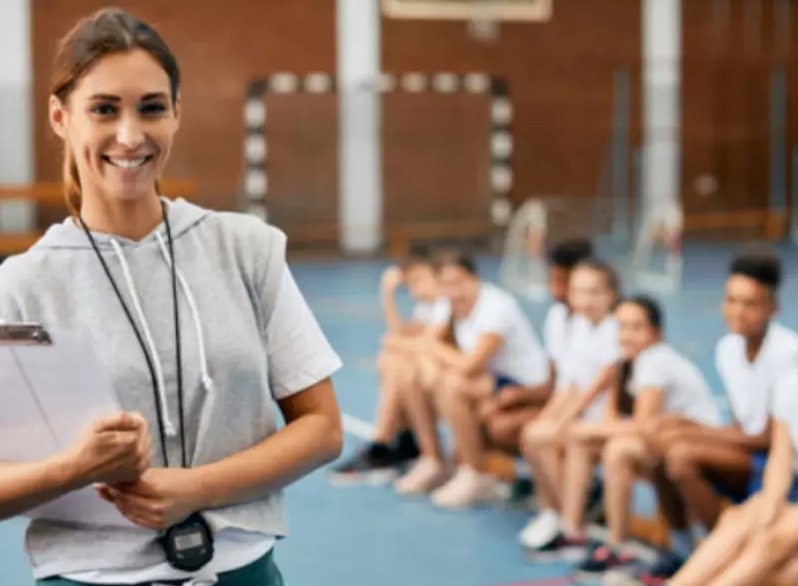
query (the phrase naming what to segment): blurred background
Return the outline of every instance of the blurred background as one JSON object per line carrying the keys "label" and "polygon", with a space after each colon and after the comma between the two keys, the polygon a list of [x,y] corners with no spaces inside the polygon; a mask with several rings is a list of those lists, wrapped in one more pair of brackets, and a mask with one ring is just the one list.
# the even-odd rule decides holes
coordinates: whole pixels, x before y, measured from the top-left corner
{"label": "blurred background", "polygon": [[[120,0],[114,3],[156,26],[178,57],[183,75],[183,123],[165,176],[164,191],[211,208],[256,214],[287,232],[298,281],[346,366],[336,381],[347,423],[349,449],[367,436],[378,384],[373,362],[383,327],[377,297],[380,270],[415,244],[463,243],[480,251],[482,272],[520,295],[539,332],[544,313],[544,247],[569,236],[588,236],[623,271],[625,285],[650,289],[667,299],[671,341],[697,362],[714,383],[712,348],[723,329],[717,311],[728,256],[745,245],[765,242],[781,251],[789,273],[798,240],[798,0],[194,0],[187,2]],[[411,585],[561,584],[562,567],[531,567],[522,561],[514,538],[526,515],[509,509],[456,517],[434,511],[426,504],[400,502],[388,491],[332,491],[318,473],[291,490],[288,501],[295,536],[279,549],[289,584],[327,583]],[[0,0],[0,258],[26,250],[50,224],[63,218],[60,146],[48,127],[46,113],[51,62],[57,42],[77,19],[110,4],[99,0]],[[0,584],[30,584],[22,543],[23,521],[0,524]],[[786,298],[798,290],[790,274]],[[785,320],[798,317],[786,303]],[[395,571],[413,561],[411,574]]]}

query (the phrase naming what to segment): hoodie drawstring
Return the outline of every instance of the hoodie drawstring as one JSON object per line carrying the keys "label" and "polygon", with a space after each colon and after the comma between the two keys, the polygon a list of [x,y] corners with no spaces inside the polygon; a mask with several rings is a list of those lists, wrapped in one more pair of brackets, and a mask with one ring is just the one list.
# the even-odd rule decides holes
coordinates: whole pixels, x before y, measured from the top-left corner
{"label": "hoodie drawstring", "polygon": [[[212,379],[209,374],[208,364],[201,321],[199,313],[194,297],[188,284],[179,269],[176,270],[178,281],[188,302],[195,328],[199,356],[202,386],[208,392],[212,391],[214,384]],[[171,269],[171,259],[161,234],[157,233],[156,235],[162,255],[168,267]]]}
{"label": "hoodie drawstring", "polygon": [[113,249],[120,262],[126,283],[131,294],[136,312],[141,323],[146,341],[154,361],[154,367],[156,371],[157,387],[158,394],[164,419],[164,426],[166,435],[174,438],[177,434],[177,430],[169,415],[168,404],[165,392],[165,384],[161,361],[151,335],[150,330],[142,309],[139,297],[136,290],[128,265],[120,245],[115,239],[111,238],[110,241]]}

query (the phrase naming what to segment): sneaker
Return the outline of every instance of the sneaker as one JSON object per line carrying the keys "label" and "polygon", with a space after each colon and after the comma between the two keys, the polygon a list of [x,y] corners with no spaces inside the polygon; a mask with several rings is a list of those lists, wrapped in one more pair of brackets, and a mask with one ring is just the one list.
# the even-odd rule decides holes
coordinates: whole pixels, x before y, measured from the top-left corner
{"label": "sneaker", "polygon": [[679,570],[685,561],[673,554],[665,552],[652,566],[642,568],[635,572],[621,572],[617,571],[608,573],[602,583],[602,586],[665,586],[668,582]]}
{"label": "sneaker", "polygon": [[636,558],[630,553],[621,549],[617,549],[605,544],[597,544],[591,548],[584,562],[576,569],[574,578],[578,581],[581,580],[590,580],[595,579],[610,571],[617,570],[621,568],[630,567],[636,562]]}
{"label": "sneaker", "polygon": [[480,504],[507,500],[510,495],[510,487],[489,474],[482,473],[473,468],[466,466],[461,466],[457,471],[454,477],[443,486],[433,492],[432,500],[435,505],[446,508],[465,508]]}
{"label": "sneaker", "polygon": [[405,431],[398,436],[394,444],[394,456],[397,463],[402,464],[416,460],[420,455],[420,450],[416,441],[415,436],[411,431]]}
{"label": "sneaker", "polygon": [[360,484],[383,485],[390,483],[398,476],[400,463],[395,456],[394,450],[384,444],[374,443],[365,447],[349,459],[334,467],[330,475],[330,482],[336,486],[352,486]]}
{"label": "sneaker", "polygon": [[397,480],[394,486],[398,493],[407,495],[427,493],[435,489],[445,482],[446,478],[446,471],[443,463],[433,458],[427,457],[420,457],[406,474]]}
{"label": "sneaker", "polygon": [[525,556],[528,560],[539,563],[559,561],[576,562],[583,560],[590,544],[586,536],[568,536],[559,530],[552,539],[536,548],[529,548],[525,549]]}
{"label": "sneaker", "polygon": [[519,534],[519,541],[524,548],[535,550],[549,543],[557,537],[561,530],[559,514],[553,510],[548,509],[541,512],[536,516],[530,520],[524,528]]}

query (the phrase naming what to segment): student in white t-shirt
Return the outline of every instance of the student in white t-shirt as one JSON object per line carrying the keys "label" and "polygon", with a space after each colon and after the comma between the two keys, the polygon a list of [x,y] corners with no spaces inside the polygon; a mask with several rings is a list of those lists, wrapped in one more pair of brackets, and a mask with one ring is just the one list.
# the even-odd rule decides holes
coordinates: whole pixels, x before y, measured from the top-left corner
{"label": "student in white t-shirt", "polygon": [[[333,468],[330,481],[337,485],[349,485],[358,483],[383,484],[396,478],[404,465],[418,457],[419,451],[402,402],[401,387],[416,384],[424,357],[421,337],[428,335],[434,327],[448,322],[449,310],[448,300],[440,296],[430,256],[423,250],[416,250],[398,266],[391,266],[382,274],[380,295],[383,313],[387,328],[378,362],[380,384],[374,438],[350,458]],[[410,319],[403,318],[396,299],[398,290],[402,285],[406,286],[410,296],[415,302]]]}
{"label": "student in white t-shirt", "polygon": [[582,551],[588,544],[584,521],[586,502],[594,465],[602,458],[604,467],[604,500],[610,538],[605,543],[594,545],[577,569],[578,578],[590,578],[633,561],[635,556],[621,548],[628,536],[631,489],[637,476],[652,477],[649,465],[652,459],[644,437],[645,429],[662,415],[674,414],[702,424],[715,426],[719,424],[719,411],[708,385],[698,368],[663,340],[663,316],[659,304],[648,296],[635,296],[623,300],[614,311],[619,330],[619,342],[623,355],[619,376],[605,404],[603,421],[576,424],[572,430],[566,456],[563,504],[562,534],[539,549],[575,548]]}
{"label": "student in white t-shirt", "polygon": [[[664,418],[650,430],[648,440],[652,450],[663,458],[668,477],[677,487],[689,518],[697,520],[705,529],[713,529],[720,515],[722,496],[741,503],[761,487],[762,474],[770,441],[775,388],[783,372],[798,362],[798,334],[774,321],[778,308],[777,294],[781,279],[781,266],[777,256],[766,253],[747,253],[732,260],[726,285],[723,314],[730,333],[719,341],[716,351],[716,366],[721,376],[734,420],[731,425],[720,427],[703,426],[678,417]],[[645,584],[654,579],[662,580],[674,575],[685,558],[670,551],[649,568],[644,568],[639,576],[610,581],[606,584]]]}
{"label": "student in white t-shirt", "polygon": [[665,584],[677,586],[705,585],[710,586],[744,586],[769,583],[794,584],[798,578],[798,481],[798,360],[791,365],[782,369],[778,375],[770,411],[773,422],[772,441],[765,470],[762,489],[742,504],[728,508],[722,515],[717,527],[701,545],[681,570]]}
{"label": "student in white t-shirt", "polygon": [[439,287],[451,306],[450,343],[443,341],[443,336],[430,340],[429,351],[434,354],[442,371],[441,386],[435,389],[414,389],[409,395],[409,412],[421,445],[422,456],[412,470],[397,483],[397,491],[404,493],[416,493],[430,490],[443,481],[445,467],[435,427],[435,410],[450,424],[458,450],[459,466],[454,476],[432,494],[433,503],[443,507],[462,507],[506,496],[507,488],[485,471],[483,459],[485,448],[479,410],[482,401],[510,386],[543,387],[548,384],[548,359],[530,323],[513,297],[498,287],[480,280],[473,261],[461,252],[441,254],[436,264]]}
{"label": "student in white t-shirt", "polygon": [[553,246],[548,255],[548,290],[553,303],[546,316],[543,329],[544,342],[550,365],[549,386],[545,388],[537,387],[507,387],[501,392],[481,402],[480,413],[488,441],[492,446],[516,454],[520,453],[520,436],[523,426],[537,416],[551,395],[551,389],[555,388],[556,373],[562,369],[556,365],[562,362],[572,315],[567,303],[568,284],[572,270],[581,261],[592,256],[592,246],[588,240],[568,240]]}
{"label": "student in white t-shirt", "polygon": [[617,378],[620,354],[616,322],[612,314],[619,292],[618,278],[612,266],[598,260],[586,260],[577,265],[570,278],[568,300],[575,315],[570,327],[562,372],[557,380],[557,390],[540,415],[524,428],[522,436],[522,453],[532,468],[541,512],[524,529],[518,538],[527,549],[538,549],[552,542],[559,534],[565,451],[570,428],[576,421],[596,421],[601,418],[604,396]]}

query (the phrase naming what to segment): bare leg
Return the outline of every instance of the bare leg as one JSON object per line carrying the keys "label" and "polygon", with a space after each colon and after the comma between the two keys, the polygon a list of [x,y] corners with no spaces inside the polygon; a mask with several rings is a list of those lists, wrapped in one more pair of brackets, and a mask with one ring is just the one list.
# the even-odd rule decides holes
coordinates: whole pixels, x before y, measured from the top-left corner
{"label": "bare leg", "polygon": [[627,539],[629,530],[630,502],[632,489],[642,463],[647,455],[645,443],[640,437],[633,435],[623,435],[609,440],[604,449],[602,455],[604,470],[604,504],[608,524],[610,545],[619,546]]}
{"label": "bare leg", "polygon": [[711,583],[712,578],[727,568],[747,545],[750,528],[747,509],[751,501],[740,506],[728,509],[723,513],[717,527],[698,548],[685,565],[669,582],[674,586],[705,586]]}
{"label": "bare leg", "polygon": [[374,442],[388,444],[392,442],[398,434],[409,427],[409,422],[404,412],[401,389],[409,385],[415,384],[416,373],[414,364],[409,355],[387,351],[380,356],[379,363],[379,370],[381,382],[376,418]]}
{"label": "bare leg", "polygon": [[427,360],[419,363],[419,375],[415,383],[401,389],[402,403],[419,443],[419,448],[422,455],[439,461],[443,459],[436,423],[436,413],[434,407],[434,395],[439,389],[435,386],[426,386],[437,382],[439,374],[437,370],[440,367]]}
{"label": "bare leg", "polygon": [[708,582],[712,586],[746,586],[752,584],[763,584],[781,569],[786,569],[798,551],[798,507],[791,506],[775,520],[773,525],[766,530],[757,533],[740,553],[715,579]]}
{"label": "bare leg", "polygon": [[445,416],[451,426],[461,463],[479,471],[483,470],[485,450],[482,428],[478,413],[478,400],[490,396],[493,386],[493,379],[488,375],[482,375],[471,378],[467,378],[455,372],[449,371],[444,376],[443,390],[444,394],[443,408]]}
{"label": "bare leg", "polygon": [[587,497],[591,482],[594,465],[600,452],[601,442],[572,438],[568,443],[566,452],[565,465],[565,481],[562,487],[563,497],[562,507],[563,517],[563,528],[566,533],[572,535],[581,535],[585,532],[584,520]]}
{"label": "bare leg", "polygon": [[720,514],[720,500],[712,483],[713,479],[736,488],[744,487],[747,483],[750,473],[750,456],[746,450],[724,443],[705,443],[698,445],[692,442],[681,441],[670,446],[665,453],[665,460],[668,474],[671,480],[677,485],[691,517],[700,520],[708,530],[713,528]]}
{"label": "bare leg", "polygon": [[489,418],[485,424],[487,436],[491,445],[499,449],[515,454],[520,454],[520,438],[523,427],[537,417],[541,408],[522,406],[516,408],[501,410]]}
{"label": "bare leg", "polygon": [[547,419],[538,419],[525,426],[522,432],[522,453],[532,469],[538,495],[538,502],[542,510],[548,509],[557,511],[561,510],[561,501],[559,491],[562,485],[563,468],[562,439],[558,436],[558,431],[549,426],[551,421]]}

